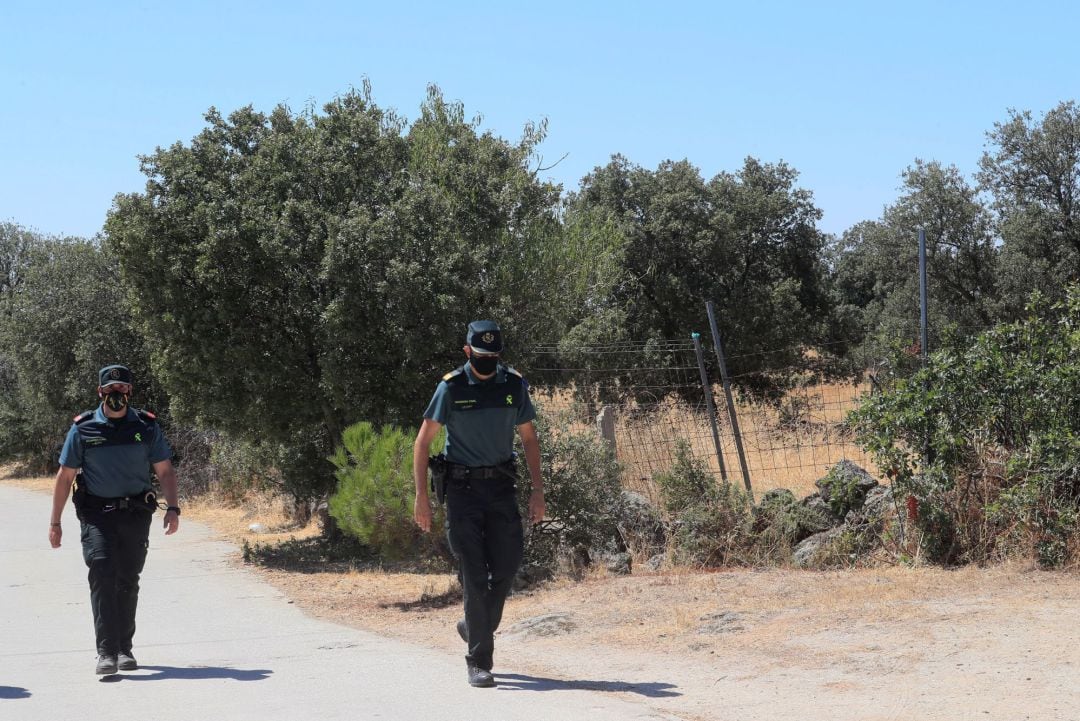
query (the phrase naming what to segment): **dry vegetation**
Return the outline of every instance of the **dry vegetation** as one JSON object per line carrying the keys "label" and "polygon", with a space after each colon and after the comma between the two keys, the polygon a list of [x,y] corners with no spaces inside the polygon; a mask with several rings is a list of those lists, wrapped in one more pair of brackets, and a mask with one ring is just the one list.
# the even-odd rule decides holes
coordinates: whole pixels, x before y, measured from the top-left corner
{"label": "dry vegetation", "polygon": [[[830,467],[840,460],[849,459],[877,476],[872,460],[856,445],[842,423],[848,412],[856,408],[859,396],[869,391],[867,384],[833,383],[810,386],[791,392],[778,407],[737,402],[736,413],[742,437],[749,476],[756,497],[773,488],[788,488],[799,498],[815,491],[814,482],[824,476]],[[722,476],[707,413],[668,397],[644,409],[633,405],[615,411],[615,435],[617,456],[624,469],[623,485],[656,503],[659,494],[652,481],[654,474],[669,469],[674,459],[676,444],[681,441],[688,443],[695,457],[703,461],[718,479]],[[735,440],[725,408],[720,408],[718,433],[727,478],[741,486],[743,481]],[[573,428],[594,432],[596,424],[585,422],[581,408],[567,391],[537,396],[548,412],[567,414],[576,421]],[[714,398],[723,399],[722,387],[714,388]]]}

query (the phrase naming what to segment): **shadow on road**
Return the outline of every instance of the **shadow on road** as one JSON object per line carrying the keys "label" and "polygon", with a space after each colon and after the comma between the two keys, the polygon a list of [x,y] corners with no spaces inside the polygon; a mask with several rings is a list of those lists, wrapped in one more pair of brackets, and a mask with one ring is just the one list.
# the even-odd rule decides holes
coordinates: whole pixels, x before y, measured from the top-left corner
{"label": "shadow on road", "polygon": [[[118,680],[133,681],[168,680],[195,680],[228,679],[240,681],[257,681],[266,679],[273,671],[264,669],[254,670],[237,669],[225,667],[183,667],[153,666],[140,666],[139,672],[127,673],[110,677]],[[143,671],[150,671],[155,672],[150,674],[139,673]]]}
{"label": "shadow on road", "polygon": [[642,683],[633,683],[616,681],[560,680],[525,675],[496,673],[495,676],[500,689],[540,691],[577,690],[608,692],[622,692],[633,693],[652,698],[676,697],[683,695],[671,689],[678,688],[673,684],[660,682]]}
{"label": "shadow on road", "polygon": [[0,699],[21,699],[28,698],[32,695],[27,689],[20,687],[0,686]]}

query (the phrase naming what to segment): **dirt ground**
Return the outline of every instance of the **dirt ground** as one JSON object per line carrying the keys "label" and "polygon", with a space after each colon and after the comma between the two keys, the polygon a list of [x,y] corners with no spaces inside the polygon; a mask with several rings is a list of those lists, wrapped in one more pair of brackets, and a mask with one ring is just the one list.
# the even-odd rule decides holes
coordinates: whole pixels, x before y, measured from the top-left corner
{"label": "dirt ground", "polygon": [[[1049,573],[1022,566],[978,569],[891,568],[838,572],[810,572],[787,569],[644,573],[616,577],[598,573],[579,582],[560,581],[510,599],[496,643],[496,677],[512,687],[515,672],[551,679],[548,689],[583,688],[619,694],[677,718],[749,721],[828,720],[1002,719],[1080,720],[1080,577],[1075,573]],[[453,627],[461,612],[452,575],[386,573],[333,564],[301,564],[293,571],[244,564],[238,548],[237,564],[256,569],[311,615],[453,653],[465,650]],[[238,544],[272,544],[313,537],[315,529],[289,529],[274,502],[253,502],[242,509],[205,501],[186,501],[183,519],[204,522]],[[0,482],[49,491],[52,479],[19,478],[9,466],[0,470]],[[518,629],[520,621],[559,613],[555,635]],[[262,523],[261,533],[248,530],[252,523]]]}

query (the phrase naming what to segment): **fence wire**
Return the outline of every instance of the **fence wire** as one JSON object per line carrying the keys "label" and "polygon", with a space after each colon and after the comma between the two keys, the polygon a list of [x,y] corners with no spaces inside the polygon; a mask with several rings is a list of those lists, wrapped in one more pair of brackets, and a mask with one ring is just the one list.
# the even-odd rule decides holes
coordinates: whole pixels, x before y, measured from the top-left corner
{"label": "fence wire", "polygon": [[[535,366],[527,369],[534,396],[545,411],[569,421],[575,429],[599,433],[598,417],[605,412],[613,417],[614,442],[625,486],[658,501],[654,477],[673,468],[680,448],[718,478],[743,486],[744,480],[720,378],[710,378],[714,414],[710,414],[693,342],[669,340],[574,348],[541,347],[530,350]],[[747,468],[755,495],[779,486],[804,495],[814,490],[814,482],[824,476],[832,465],[846,458],[876,473],[867,455],[855,444],[844,424],[845,416],[858,405],[859,396],[870,391],[869,383],[807,383],[786,393],[777,403],[753,402],[734,394]],[[714,421],[720,443],[717,449],[712,430]]]}

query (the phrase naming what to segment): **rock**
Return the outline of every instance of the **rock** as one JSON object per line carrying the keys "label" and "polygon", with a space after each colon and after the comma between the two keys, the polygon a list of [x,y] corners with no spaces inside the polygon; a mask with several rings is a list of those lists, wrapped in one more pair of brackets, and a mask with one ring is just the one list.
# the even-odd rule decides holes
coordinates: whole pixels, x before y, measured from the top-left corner
{"label": "rock", "polygon": [[266,533],[268,530],[266,526],[260,523],[251,523],[248,528],[249,532],[259,534]]}
{"label": "rock", "polygon": [[505,630],[504,635],[524,637],[549,637],[569,634],[577,628],[576,624],[571,614],[563,612],[556,612],[522,620]]}
{"label": "rock", "polygon": [[871,522],[883,519],[896,512],[891,488],[883,486],[878,486],[871,489],[867,494],[860,512],[864,518]]}
{"label": "rock", "polygon": [[512,585],[515,592],[522,591],[553,578],[555,573],[549,568],[536,564],[530,564],[520,567]]}
{"label": "rock", "polygon": [[[820,493],[813,493],[801,500],[799,504],[829,524],[828,527],[834,527],[842,523],[843,519],[836,516],[829,505],[822,497]],[[827,528],[820,528],[814,532],[819,532]]]}
{"label": "rock", "polygon": [[649,571],[658,571],[663,568],[666,562],[665,554],[656,554],[647,560],[644,565]]}
{"label": "rock", "polygon": [[824,548],[845,531],[844,527],[837,527],[815,534],[805,539],[796,546],[793,552],[793,562],[799,567],[805,568],[810,566],[815,556]]}
{"label": "rock", "polygon": [[823,501],[829,505],[835,515],[846,516],[849,510],[860,510],[866,496],[878,483],[869,473],[849,460],[842,460],[834,465],[826,476],[815,482]]}
{"label": "rock", "polygon": [[717,613],[705,614],[698,619],[704,623],[696,630],[700,634],[715,634],[728,633],[745,630],[741,622],[741,616],[733,612],[715,612]]}
{"label": "rock", "polygon": [[754,530],[760,534],[770,533],[785,539],[791,544],[795,544],[812,535],[833,527],[837,522],[819,497],[817,504],[805,504],[796,501],[792,492],[786,489],[778,488],[766,492],[762,497],[761,503],[753,509],[754,523]]}
{"label": "rock", "polygon": [[659,512],[649,501],[639,494],[630,491],[622,490],[617,525],[624,548],[641,553],[642,555],[656,553],[665,547],[665,535],[664,524]]}
{"label": "rock", "polygon": [[630,554],[625,552],[614,554],[607,559],[606,567],[609,572],[620,575],[627,575],[631,573],[632,567],[632,558]]}

